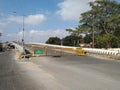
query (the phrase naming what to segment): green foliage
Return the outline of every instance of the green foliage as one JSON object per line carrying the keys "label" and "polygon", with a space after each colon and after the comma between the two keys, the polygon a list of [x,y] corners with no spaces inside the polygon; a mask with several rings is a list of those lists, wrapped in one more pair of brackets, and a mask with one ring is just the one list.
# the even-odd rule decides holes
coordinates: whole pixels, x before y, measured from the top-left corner
{"label": "green foliage", "polygon": [[94,30],[96,33],[103,34],[114,34],[117,29],[120,28],[120,4],[119,4],[116,2],[112,0],[97,0],[93,2],[90,2],[90,5],[92,9],[86,12],[81,14],[80,24],[82,23],[81,27],[84,27],[84,25],[88,28],[87,32],[92,33],[92,29],[94,28]]}
{"label": "green foliage", "polygon": [[[94,2],[90,2],[89,4],[91,8],[92,9],[88,11],[81,14],[80,21],[79,20],[80,25],[73,30],[74,29],[66,29],[67,32],[68,30],[71,34],[72,35],[76,36],[80,36],[80,34],[86,34],[86,36],[84,38],[84,42],[86,43],[90,43],[92,41],[92,37],[93,37],[92,34],[94,31],[96,43],[96,47],[103,48],[116,47],[120,47],[120,3],[118,3],[114,0],[95,0]],[[90,34],[91,36],[89,36]]]}
{"label": "green foliage", "polygon": [[67,32],[68,30],[69,34],[70,32],[72,36],[77,36],[77,37],[81,36],[82,33],[84,33],[84,31],[86,28],[87,27],[82,28],[84,27],[81,28],[81,26],[79,26],[75,29],[66,29]]}
{"label": "green foliage", "polygon": [[78,46],[78,44],[80,40],[82,37],[80,35],[80,37],[72,35],[68,36],[66,36],[63,40],[63,45],[68,46]]}
{"label": "green foliage", "polygon": [[50,37],[46,42],[46,44],[50,44],[59,45],[61,44],[61,39],[57,37]]}
{"label": "green foliage", "polygon": [[83,39],[84,39],[84,43],[90,44],[88,43],[92,42],[92,35],[91,34],[87,34]]}
{"label": "green foliage", "polygon": [[119,39],[115,36],[111,34],[105,34],[105,35],[97,37],[96,40],[97,46],[101,48],[112,48],[119,47]]}

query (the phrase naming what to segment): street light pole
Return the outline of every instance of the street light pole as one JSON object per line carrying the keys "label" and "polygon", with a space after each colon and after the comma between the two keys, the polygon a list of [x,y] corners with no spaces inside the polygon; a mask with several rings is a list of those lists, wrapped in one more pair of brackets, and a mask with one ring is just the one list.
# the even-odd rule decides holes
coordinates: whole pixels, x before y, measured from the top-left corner
{"label": "street light pole", "polygon": [[22,36],[23,34],[22,39],[22,44],[24,52],[24,54],[26,54],[24,44],[24,14],[23,17],[23,29]]}
{"label": "street light pole", "polygon": [[[15,41],[17,42],[18,40],[18,36],[16,31],[16,37]],[[16,11],[15,11],[11,12],[14,13],[15,18],[17,13]]]}
{"label": "street light pole", "polygon": [[24,14],[23,17],[23,27],[22,38],[22,44],[24,48]]}

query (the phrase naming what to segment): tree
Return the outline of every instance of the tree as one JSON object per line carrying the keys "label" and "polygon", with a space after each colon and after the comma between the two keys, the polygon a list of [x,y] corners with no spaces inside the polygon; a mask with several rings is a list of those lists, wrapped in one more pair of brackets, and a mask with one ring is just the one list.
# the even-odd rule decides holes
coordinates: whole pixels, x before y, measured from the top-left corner
{"label": "tree", "polygon": [[119,43],[120,43],[119,39],[115,36],[111,34],[105,34],[105,35],[97,37],[96,40],[97,46],[101,48],[112,48],[119,47]]}
{"label": "tree", "polygon": [[79,36],[69,35],[71,36],[65,36],[67,37],[63,38],[63,45],[68,46],[78,46],[78,45],[80,41],[81,38],[82,40],[82,37],[81,36],[77,37]]}
{"label": "tree", "polygon": [[67,32],[68,30],[69,34],[70,32],[72,36],[76,36],[77,37],[81,36],[81,35],[83,32],[83,28],[78,27],[80,28],[76,27],[75,29],[66,29]]}
{"label": "tree", "polygon": [[88,43],[92,42],[92,35],[91,34],[87,34],[84,38],[84,43],[90,44]]}
{"label": "tree", "polygon": [[[98,45],[100,47],[120,47],[120,42],[116,42],[115,40],[120,39],[119,37],[120,35],[120,4],[113,0],[95,0],[94,2],[90,2],[89,4],[91,8],[92,9],[88,11],[81,14],[80,20],[79,22],[80,24],[76,28],[75,30],[69,29],[66,30],[72,33],[71,34],[71,35],[75,35],[78,36],[82,33],[86,34],[87,35],[91,35],[93,34],[92,38],[93,37],[95,33],[95,40],[99,40],[97,41],[102,44]],[[84,41],[87,43],[90,41],[86,42],[86,39],[88,39],[88,37],[88,36],[84,38]],[[105,44],[106,42],[111,43],[112,44]],[[91,41],[91,37],[89,37],[89,38]],[[116,43],[117,45],[113,44]],[[108,40],[109,38],[110,40],[110,41]],[[112,38],[109,37],[111,36]],[[102,42],[99,42],[100,41]]]}
{"label": "tree", "polygon": [[[89,31],[89,33],[92,33],[92,29],[94,28],[94,31],[98,34],[115,34],[115,33],[118,29],[118,28],[120,29],[120,4],[112,0],[97,0],[93,2],[91,2],[89,3],[92,9],[86,12],[81,14],[80,24],[82,23],[81,27],[83,27],[85,24],[87,28],[88,27],[87,31]],[[91,32],[90,30],[91,28]]]}
{"label": "tree", "polygon": [[61,39],[57,37],[51,37],[45,42],[48,44],[60,45],[61,43]]}

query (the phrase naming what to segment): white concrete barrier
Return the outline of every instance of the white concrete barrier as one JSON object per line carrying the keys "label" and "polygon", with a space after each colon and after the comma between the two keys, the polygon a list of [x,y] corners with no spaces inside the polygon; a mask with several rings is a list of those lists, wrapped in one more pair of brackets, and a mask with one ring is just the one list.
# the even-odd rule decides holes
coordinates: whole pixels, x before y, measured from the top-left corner
{"label": "white concrete barrier", "polygon": [[115,55],[120,56],[120,51],[116,50],[111,50],[107,49],[109,50],[105,49],[101,49],[91,48],[83,48],[84,51],[91,53],[99,54],[108,55]]}

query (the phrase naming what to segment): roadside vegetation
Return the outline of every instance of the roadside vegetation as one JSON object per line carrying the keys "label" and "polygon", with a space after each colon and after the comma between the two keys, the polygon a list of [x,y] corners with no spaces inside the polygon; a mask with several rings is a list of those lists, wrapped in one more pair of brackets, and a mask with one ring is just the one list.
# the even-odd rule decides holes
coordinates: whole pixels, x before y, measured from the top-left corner
{"label": "roadside vegetation", "polygon": [[[88,11],[81,14],[79,20],[79,25],[74,29],[66,29],[66,31],[70,32],[70,36],[67,36],[61,40],[56,39],[55,38],[53,39],[58,40],[54,43],[51,43],[56,45],[56,42],[60,44],[61,41],[63,42],[63,45],[72,46],[78,46],[78,43],[88,44],[92,44],[91,47],[92,47],[94,43],[94,47],[99,48],[116,48],[120,47],[120,3],[117,2],[113,0],[97,0],[93,2],[88,3],[90,4],[91,10]],[[50,41],[51,38],[49,38],[49,41]],[[50,42],[46,42],[51,44]]]}

